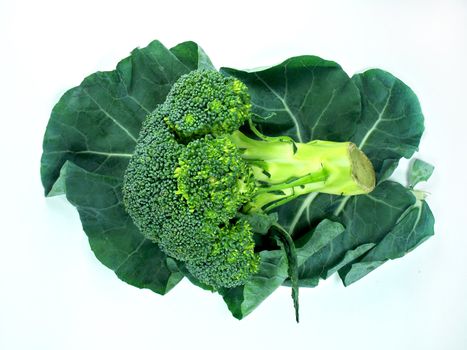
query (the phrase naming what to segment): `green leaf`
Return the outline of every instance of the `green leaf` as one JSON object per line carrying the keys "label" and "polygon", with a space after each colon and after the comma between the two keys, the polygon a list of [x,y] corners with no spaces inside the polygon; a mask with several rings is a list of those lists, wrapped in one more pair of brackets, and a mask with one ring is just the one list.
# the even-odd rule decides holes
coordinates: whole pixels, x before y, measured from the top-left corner
{"label": "green leaf", "polygon": [[125,170],[134,148],[142,122],[147,114],[154,110],[157,105],[163,102],[173,83],[182,75],[198,67],[210,67],[210,61],[201,49],[192,42],[183,43],[170,50],[157,41],[153,41],[146,48],[132,50],[131,55],[118,63],[116,70],[108,72],[98,72],[89,76],[78,86],[67,91],[53,108],[43,141],[43,153],[41,161],[41,176],[46,195],[62,194],[58,185],[54,191],[50,191],[59,177],[61,168],[66,161],[71,161],[86,170],[95,173],[120,178]]}
{"label": "green leaf", "polygon": [[400,258],[417,247],[427,239],[434,234],[434,217],[429,207],[425,201],[417,199],[415,203],[407,209],[399,219],[390,232],[387,233],[380,242],[361,259],[338,272],[346,286],[360,279],[373,270],[388,260]]}
{"label": "green leaf", "polygon": [[391,159],[387,159],[383,160],[380,168],[378,174],[377,183],[383,182],[384,181],[390,178],[390,177],[393,173],[397,167],[399,163],[399,160]]}
{"label": "green leaf", "polygon": [[327,219],[325,219],[316,226],[315,230],[310,232],[296,241],[297,248],[299,252],[298,258],[299,265],[301,265],[311,256],[312,256],[328,245],[334,239],[344,232],[345,229],[343,225],[338,222],[334,222]]}
{"label": "green leaf", "polygon": [[[387,260],[403,256],[433,234],[433,217],[427,204],[416,198],[412,191],[394,182],[386,181],[376,187],[371,194],[351,197],[347,197],[345,203],[339,202],[334,204],[333,216],[345,226],[345,231],[318,253],[313,255],[299,267],[299,279],[304,280],[328,277],[338,270],[345,284],[347,285],[362,277]],[[318,202],[326,207],[330,204],[323,202]]]}
{"label": "green leaf", "polygon": [[288,276],[288,271],[287,260],[283,252],[279,250],[273,251],[263,251],[259,253],[260,257],[260,263],[259,272],[252,277],[246,284],[238,287],[219,291],[233,316],[238,319],[242,319],[249,314],[263,301],[279,287]]}
{"label": "green leaf", "polygon": [[88,236],[91,247],[97,258],[105,265],[115,271],[118,277],[129,284],[142,288],[148,288],[160,294],[166,293],[178,283],[183,276],[173,259],[166,257],[154,243],[144,239],[124,209],[121,200],[122,177],[134,147],[142,122],[147,114],[163,101],[173,83],[182,75],[194,69],[212,69],[212,65],[203,50],[192,42],[182,43],[169,50],[156,40],[144,48],[133,50],[130,56],[119,62],[115,71],[94,73],[85,79],[80,86],[73,88],[64,94],[54,108],[44,138],[41,173],[46,195],[66,194],[68,200],[78,209],[84,230]]}
{"label": "green leaf", "polygon": [[[253,276],[245,285],[230,289],[220,291],[229,309],[236,318],[241,319],[249,314],[275,290],[286,281],[289,276],[287,258],[283,252],[279,250],[265,251],[260,252],[261,261],[258,273]],[[297,242],[299,245],[296,250],[299,265],[314,255],[317,254],[331,242],[336,237],[344,232],[344,228],[341,224],[333,222],[329,220],[324,220],[313,232],[309,232],[307,236],[301,242]],[[306,281],[308,286],[317,286],[317,278],[312,278]]]}
{"label": "green leaf", "polygon": [[[316,226],[315,230],[311,231],[296,241],[298,260],[298,265],[302,267],[301,271],[303,271],[303,266],[312,256],[319,256],[321,251],[326,248],[338,237],[346,230],[341,223],[332,221],[327,219],[325,219]],[[314,276],[304,277],[302,273],[300,278],[299,287],[314,287],[318,285],[319,281],[319,275]],[[290,286],[290,280],[285,280],[284,285]]]}
{"label": "green leaf", "polygon": [[256,213],[251,213],[245,214],[241,213],[237,213],[237,216],[247,221],[250,225],[253,231],[254,232],[263,235],[267,234],[272,225],[276,224],[278,219],[277,214],[275,213],[267,214],[258,212]]}
{"label": "green leaf", "polygon": [[159,294],[165,294],[181,280],[183,276],[172,259],[167,259],[166,255],[153,243],[144,238],[126,213],[122,204],[121,179],[89,172],[67,161],[64,166],[66,175],[65,182],[66,197],[78,210],[83,227],[89,239],[90,246],[97,258],[106,266],[113,270],[120,279],[134,286],[141,288],[147,288]]}
{"label": "green leaf", "polygon": [[430,178],[434,170],[434,166],[430,164],[419,159],[415,159],[412,163],[408,175],[409,187],[414,188],[419,182],[426,181]]}
{"label": "green leaf", "polygon": [[255,122],[262,133],[273,136],[286,135],[291,137],[300,142],[305,142],[315,139],[339,141],[348,141],[355,131],[356,123],[360,115],[360,93],[347,75],[336,62],[327,61],[315,56],[301,56],[291,58],[278,65],[263,70],[251,71],[242,71],[229,68],[222,68],[221,72],[239,79],[247,85],[252,99],[253,112],[264,117],[271,116],[266,119],[257,118]]}
{"label": "green leaf", "polygon": [[[415,198],[410,191],[396,182],[386,181],[376,187],[374,191],[367,195],[347,197],[343,200],[331,203],[327,201],[316,201],[312,214],[323,212],[341,222],[345,228],[344,233],[338,236],[317,254],[308,259],[300,268],[300,279],[306,279],[319,277],[324,278],[329,277],[331,271],[335,270],[336,266],[343,267],[342,261],[351,262],[344,258],[349,251],[354,250],[364,244],[377,244],[391,230],[408,207],[414,204]],[[329,213],[331,207],[334,210]]]}
{"label": "green leaf", "polygon": [[210,70],[215,70],[215,68],[211,61],[202,48],[195,43],[191,41],[187,41],[177,45],[169,50],[181,61],[181,62],[191,70],[201,69]]}
{"label": "green leaf", "polygon": [[371,243],[367,243],[359,246],[354,249],[350,250],[347,251],[342,259],[335,265],[326,271],[326,273],[324,276],[325,279],[329,277],[336,272],[348,264],[352,262],[366,253],[376,245],[377,244]]}
{"label": "green leaf", "polygon": [[[382,168],[395,170],[395,166],[391,167],[391,163],[396,164],[401,157],[410,158],[418,148],[421,136],[424,130],[424,119],[417,96],[407,85],[389,73],[378,69],[373,69],[353,76],[352,79],[361,92],[362,106],[362,115],[355,134],[351,139],[371,160],[379,178],[382,174]],[[383,176],[388,177],[387,171]]]}

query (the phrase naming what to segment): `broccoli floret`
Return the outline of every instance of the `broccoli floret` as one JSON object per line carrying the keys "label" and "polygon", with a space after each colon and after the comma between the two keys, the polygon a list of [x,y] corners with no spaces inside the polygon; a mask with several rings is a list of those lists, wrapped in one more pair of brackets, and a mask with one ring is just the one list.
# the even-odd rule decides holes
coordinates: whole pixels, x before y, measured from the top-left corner
{"label": "broccoli floret", "polygon": [[[299,144],[289,137],[267,137],[258,132],[251,122],[250,98],[243,83],[214,71],[194,71],[180,78],[173,87],[164,103],[148,116],[142,128],[135,151],[124,177],[123,192],[124,205],[137,226],[146,237],[159,244],[162,250],[172,257],[185,262],[188,269],[199,280],[216,288],[237,286],[244,283],[259,267],[259,257],[254,251],[253,234],[250,225],[238,213],[267,212],[301,195],[312,192],[352,195],[371,192],[375,180],[373,168],[367,157],[350,142],[313,141]],[[247,121],[256,138],[247,136],[238,129]]]}
{"label": "broccoli floret", "polygon": [[[243,284],[251,275],[257,271],[259,264],[259,256],[254,253],[254,243],[250,226],[246,221],[242,220],[233,225],[229,225],[218,229],[217,235],[217,239],[210,254],[203,260],[192,261],[187,263],[187,269],[195,276],[205,283],[216,287],[219,286],[230,288]],[[223,281],[220,285],[218,281]]]}
{"label": "broccoli floret", "polygon": [[189,143],[183,150],[179,159],[179,166],[175,171],[175,175],[178,181],[178,193],[184,197],[190,209],[201,211],[206,218],[226,222],[231,219],[242,205],[251,199],[256,189],[252,171],[248,165],[242,158],[239,151],[235,145],[229,138],[222,136],[217,138],[207,135],[206,137]]}
{"label": "broccoli floret", "polygon": [[165,113],[165,120],[169,126],[179,137],[189,139],[210,134],[217,136],[232,132],[239,128],[250,116],[250,97],[244,84],[234,78],[226,77],[215,71],[208,71],[198,70],[183,76],[174,84],[164,103]]}

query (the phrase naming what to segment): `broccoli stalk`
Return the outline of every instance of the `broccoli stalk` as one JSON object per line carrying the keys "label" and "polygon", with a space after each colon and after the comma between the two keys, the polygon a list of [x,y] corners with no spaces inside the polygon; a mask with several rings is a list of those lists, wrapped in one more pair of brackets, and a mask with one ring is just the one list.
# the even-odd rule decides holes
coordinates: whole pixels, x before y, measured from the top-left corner
{"label": "broccoli stalk", "polygon": [[241,157],[251,166],[257,189],[253,198],[244,207],[245,212],[269,211],[294,199],[299,196],[313,192],[319,192],[340,195],[356,195],[370,192],[374,187],[375,183],[374,170],[368,158],[352,142],[336,142],[316,140],[305,143],[297,143],[287,137],[269,137],[262,135],[250,122],[250,127],[260,140],[252,139],[237,129],[230,136],[230,140],[238,147]]}

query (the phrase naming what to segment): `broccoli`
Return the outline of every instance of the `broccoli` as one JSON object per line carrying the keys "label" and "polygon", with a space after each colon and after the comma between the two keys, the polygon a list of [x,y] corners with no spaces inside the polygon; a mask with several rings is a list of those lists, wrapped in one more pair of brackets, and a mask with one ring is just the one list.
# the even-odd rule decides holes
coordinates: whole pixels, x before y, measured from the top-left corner
{"label": "broccoli", "polygon": [[[259,269],[259,256],[255,251],[252,228],[243,214],[267,212],[303,194],[318,192],[341,195],[353,195],[371,192],[375,184],[374,170],[368,158],[352,143],[313,140],[307,143],[299,143],[288,137],[269,137],[260,133],[253,124],[250,99],[246,86],[238,80],[215,71],[197,70],[182,76],[173,86],[164,103],[148,116],[143,124],[135,150],[124,176],[123,198],[126,209],[145,237],[157,243],[166,254],[185,263],[188,270],[194,277],[216,289],[241,285]],[[247,136],[240,128],[249,129],[252,136]]]}

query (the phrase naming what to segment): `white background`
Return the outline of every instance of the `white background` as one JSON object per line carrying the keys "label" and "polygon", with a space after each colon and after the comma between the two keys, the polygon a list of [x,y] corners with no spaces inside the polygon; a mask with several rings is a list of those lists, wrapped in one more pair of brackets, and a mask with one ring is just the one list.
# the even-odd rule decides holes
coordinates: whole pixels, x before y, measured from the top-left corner
{"label": "white background", "polygon": [[[466,192],[467,90],[467,1],[264,1],[188,1],[184,3],[173,1],[29,1],[0,0],[0,115],[1,121],[0,152],[0,349],[226,349],[411,349],[467,349],[467,217]],[[436,217],[436,236],[402,259],[388,263],[349,288],[344,288],[336,277],[322,282],[318,288],[301,290],[301,324],[294,323],[289,289],[281,288],[243,321],[233,319],[219,296],[201,290],[184,281],[164,297],[126,285],[93,256],[75,210],[62,198],[44,199],[39,176],[42,137],[51,109],[63,92],[96,70],[110,70],[136,46],[145,46],[156,37],[169,47],[186,40],[194,40],[202,46],[216,65],[249,68],[274,64],[294,55],[313,54],[339,62],[349,74],[373,67],[386,69],[405,81],[419,96],[426,119],[426,130],[420,146],[419,157],[436,165],[434,176],[423,188],[432,193],[428,200]]]}

